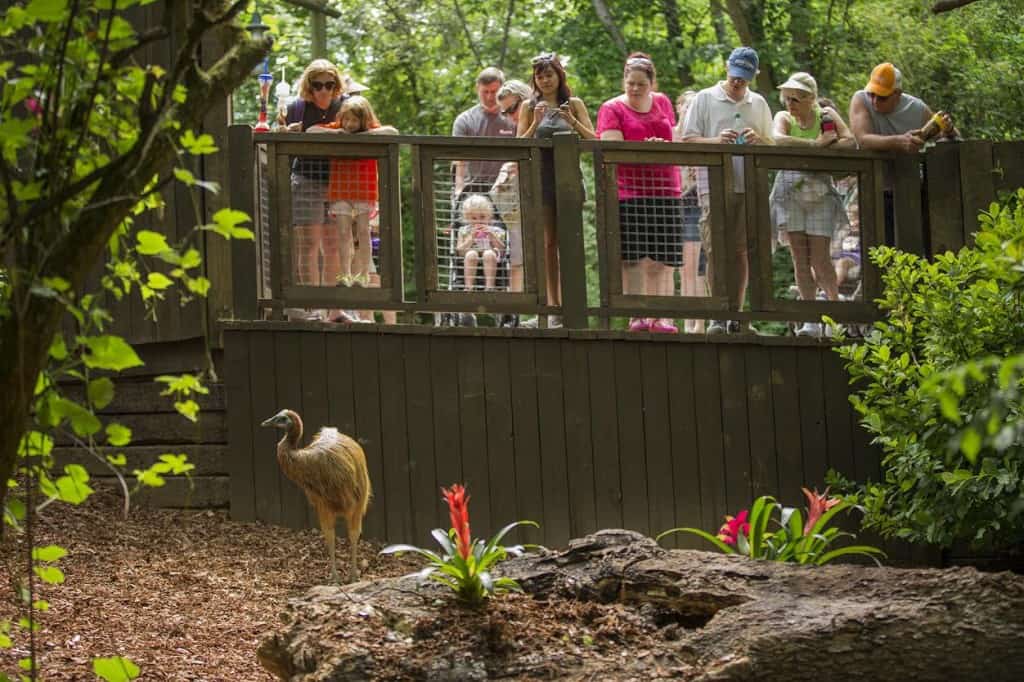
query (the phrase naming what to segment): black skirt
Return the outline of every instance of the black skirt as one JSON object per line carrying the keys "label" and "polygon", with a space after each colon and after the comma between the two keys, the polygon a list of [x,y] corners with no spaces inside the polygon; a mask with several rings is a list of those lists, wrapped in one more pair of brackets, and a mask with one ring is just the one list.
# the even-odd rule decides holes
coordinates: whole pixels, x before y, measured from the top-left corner
{"label": "black skirt", "polygon": [[623,261],[632,262],[646,257],[672,267],[682,266],[682,251],[685,219],[682,198],[674,197],[639,197],[619,201],[619,213],[621,244],[621,257]]}

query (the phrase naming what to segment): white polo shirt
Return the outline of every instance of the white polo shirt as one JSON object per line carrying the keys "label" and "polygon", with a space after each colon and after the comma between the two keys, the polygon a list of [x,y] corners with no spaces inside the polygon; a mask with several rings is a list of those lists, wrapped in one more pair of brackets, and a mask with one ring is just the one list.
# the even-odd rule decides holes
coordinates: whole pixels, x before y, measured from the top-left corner
{"label": "white polo shirt", "polygon": [[[717,84],[700,91],[695,97],[687,113],[682,134],[683,138],[692,137],[710,138],[719,135],[723,130],[736,127],[736,113],[740,114],[741,128],[752,128],[765,143],[772,144],[772,116],[770,108],[764,98],[748,88],[740,101],[733,101],[724,90],[724,80]],[[733,159],[733,168],[736,181],[734,190],[738,193],[744,192],[743,158],[736,155]],[[698,191],[702,194],[709,193],[707,172],[699,172],[698,177]]]}

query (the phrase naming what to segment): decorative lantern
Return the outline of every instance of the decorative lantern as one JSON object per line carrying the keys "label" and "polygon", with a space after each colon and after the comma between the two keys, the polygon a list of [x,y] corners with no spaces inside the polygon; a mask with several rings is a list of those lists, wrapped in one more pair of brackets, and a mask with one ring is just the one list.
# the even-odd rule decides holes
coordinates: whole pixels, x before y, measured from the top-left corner
{"label": "decorative lantern", "polygon": [[[257,68],[260,91],[260,105],[258,121],[254,128],[254,132],[266,132],[270,130],[267,118],[267,112],[270,88],[273,79],[269,71],[269,62],[266,58]],[[250,22],[246,27],[253,40],[261,40],[269,29],[267,25],[262,23],[261,17],[257,7],[255,8]]]}

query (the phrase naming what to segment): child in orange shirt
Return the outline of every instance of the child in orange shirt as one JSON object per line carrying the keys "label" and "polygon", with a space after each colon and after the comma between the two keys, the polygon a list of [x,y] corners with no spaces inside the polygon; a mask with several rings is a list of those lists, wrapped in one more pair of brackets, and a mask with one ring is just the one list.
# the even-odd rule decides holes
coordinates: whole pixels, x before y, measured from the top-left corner
{"label": "child in orange shirt", "polygon": [[[370,216],[378,200],[378,186],[377,163],[375,159],[332,158],[331,162],[327,198],[331,205],[330,212],[336,219],[340,234],[340,264],[338,281],[346,286],[356,285],[367,286],[369,279],[371,252]],[[332,128],[343,134],[398,134],[394,127],[381,125],[367,99],[360,96],[353,96],[346,99],[339,110],[336,121],[323,127]]]}

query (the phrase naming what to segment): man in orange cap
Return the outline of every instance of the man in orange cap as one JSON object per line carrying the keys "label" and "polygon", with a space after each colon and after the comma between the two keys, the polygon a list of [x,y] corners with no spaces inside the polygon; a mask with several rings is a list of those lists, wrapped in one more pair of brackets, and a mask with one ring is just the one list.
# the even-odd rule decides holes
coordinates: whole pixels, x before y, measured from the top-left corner
{"label": "man in orange cap", "polygon": [[[855,93],[851,101],[849,111],[850,127],[861,148],[883,151],[895,151],[914,153],[920,150],[924,142],[921,129],[933,115],[932,110],[920,99],[902,92],[902,74],[893,64],[886,62],[875,67],[864,89]],[[957,133],[948,114],[939,112],[943,122],[943,135],[954,138]]]}

